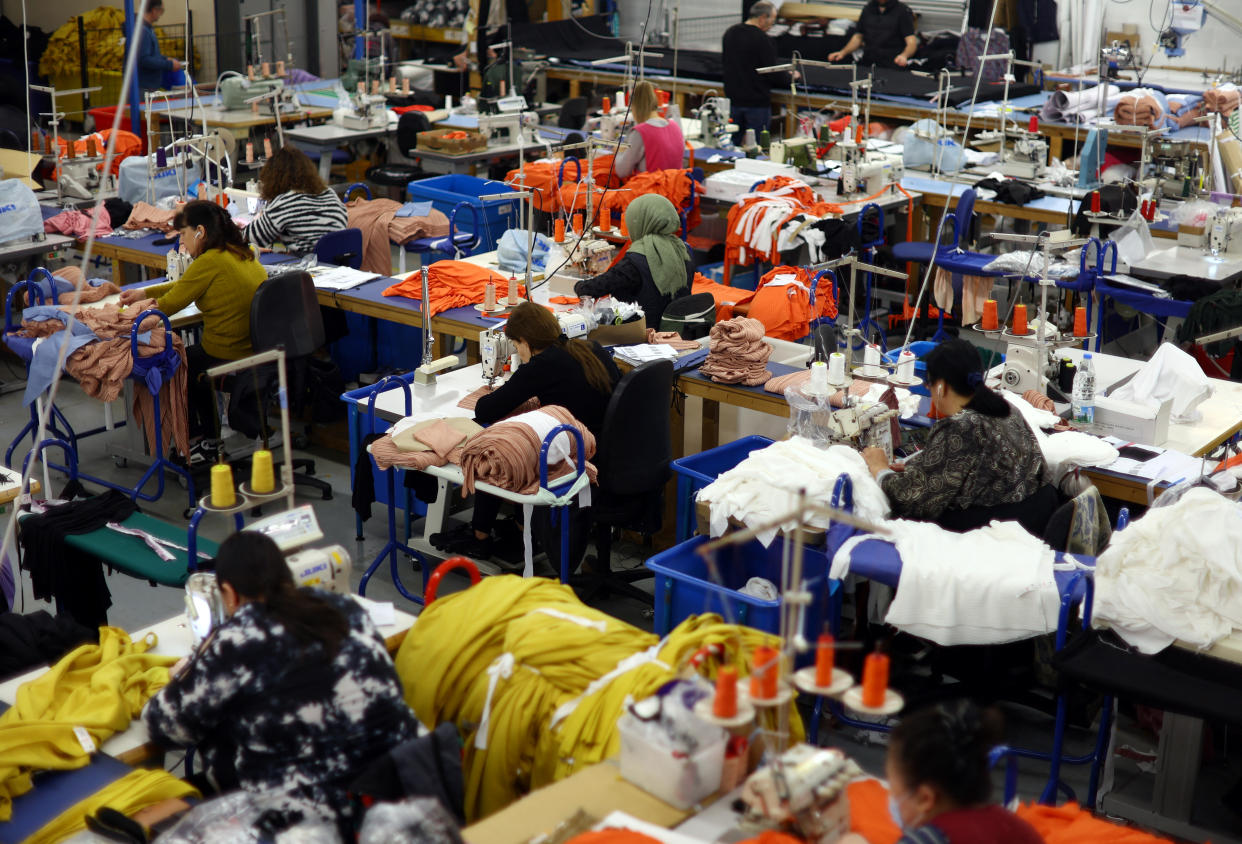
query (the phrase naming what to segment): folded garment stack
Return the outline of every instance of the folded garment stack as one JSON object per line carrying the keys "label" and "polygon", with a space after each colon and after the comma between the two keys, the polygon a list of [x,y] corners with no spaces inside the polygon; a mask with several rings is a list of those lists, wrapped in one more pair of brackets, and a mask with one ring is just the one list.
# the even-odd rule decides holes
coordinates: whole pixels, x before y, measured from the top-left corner
{"label": "folded garment stack", "polygon": [[1167,107],[1164,95],[1160,92],[1150,89],[1138,88],[1126,92],[1121,95],[1114,109],[1114,119],[1118,124],[1141,126],[1153,128],[1163,125]]}
{"label": "folded garment stack", "polygon": [[1242,91],[1235,85],[1228,83],[1204,92],[1203,98],[1208,110],[1227,116],[1232,114],[1239,106],[1242,101]]}
{"label": "folded garment stack", "polygon": [[772,348],[764,342],[764,324],[758,320],[739,317],[714,325],[710,334],[710,352],[700,370],[714,381],[720,383],[756,386],[763,384],[772,376],[766,367]]}
{"label": "folded garment stack", "polygon": [[[460,461],[464,477],[463,494],[470,494],[480,482],[528,496],[537,492],[540,485],[539,455],[544,438],[558,425],[571,425],[582,434],[585,462],[595,455],[596,445],[594,435],[565,408],[552,405],[496,423],[469,440],[462,452]],[[550,481],[575,472],[577,447],[576,440],[563,431],[554,440],[548,456],[548,477]],[[584,468],[593,483],[596,476],[596,468],[587,461]]]}

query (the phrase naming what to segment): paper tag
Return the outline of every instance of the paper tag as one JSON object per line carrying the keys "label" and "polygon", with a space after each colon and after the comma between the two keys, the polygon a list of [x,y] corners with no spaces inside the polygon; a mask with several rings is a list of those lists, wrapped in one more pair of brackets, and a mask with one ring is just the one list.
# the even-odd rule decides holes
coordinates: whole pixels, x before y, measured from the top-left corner
{"label": "paper tag", "polygon": [[89,732],[83,726],[76,726],[73,730],[75,737],[77,738],[85,753],[89,755],[96,752],[97,748]]}

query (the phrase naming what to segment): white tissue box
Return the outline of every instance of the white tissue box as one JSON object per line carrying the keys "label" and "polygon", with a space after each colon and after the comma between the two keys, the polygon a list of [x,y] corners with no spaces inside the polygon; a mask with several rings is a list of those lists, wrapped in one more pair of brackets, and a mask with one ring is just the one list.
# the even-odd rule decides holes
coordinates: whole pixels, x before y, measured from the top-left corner
{"label": "white tissue box", "polygon": [[[1168,427],[1173,399],[1168,399],[1158,405],[1154,403],[1141,403],[1115,399],[1105,395],[1097,395],[1095,407],[1095,421],[1093,432],[1102,435],[1112,435],[1128,441],[1153,445],[1163,445],[1167,439]],[[1124,380],[1110,388],[1110,393],[1122,385]]]}
{"label": "white tissue box", "polygon": [[645,736],[633,717],[627,713],[618,720],[618,727],[621,740],[620,769],[622,777],[678,809],[688,810],[720,789],[727,735],[721,729],[718,740],[703,744],[694,755],[676,754],[667,748],[655,745]]}

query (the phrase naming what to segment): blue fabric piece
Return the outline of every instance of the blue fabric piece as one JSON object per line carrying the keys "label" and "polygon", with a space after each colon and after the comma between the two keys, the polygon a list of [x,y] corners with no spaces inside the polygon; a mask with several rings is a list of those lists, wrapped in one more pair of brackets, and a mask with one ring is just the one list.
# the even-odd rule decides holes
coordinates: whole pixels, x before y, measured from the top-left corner
{"label": "blue fabric piece", "polygon": [[417,202],[410,201],[404,204],[395,212],[395,217],[426,217],[430,215],[433,205],[431,201]]}
{"label": "blue fabric piece", "polygon": [[[158,396],[163,384],[175,374],[181,363],[181,359],[168,338],[166,348],[157,354],[146,357],[137,357],[132,362],[131,377],[144,383],[151,395]],[[151,331],[139,333],[139,342],[149,345]]]}
{"label": "blue fabric piece", "polygon": [[39,290],[45,298],[45,300],[52,303],[56,302],[60,294],[73,292],[74,288],[72,284],[66,280],[58,277],[53,276],[51,284],[46,277],[42,276],[33,282],[33,286]]}
{"label": "blue fabric piece", "polygon": [[28,370],[23,402],[27,406],[33,404],[37,397],[50,388],[56,373],[56,367],[62,345],[68,342],[66,361],[76,350],[89,343],[100,340],[91,329],[81,322],[74,322],[72,333],[63,330],[49,336],[35,348]]}
{"label": "blue fabric piece", "polygon": [[[504,272],[514,273],[525,272],[527,251],[530,244],[530,234],[523,230],[508,230],[503,233],[497,248],[498,267]],[[531,261],[532,270],[544,270],[545,268],[552,241],[543,233],[536,233]],[[453,248],[449,244],[445,250]]]}

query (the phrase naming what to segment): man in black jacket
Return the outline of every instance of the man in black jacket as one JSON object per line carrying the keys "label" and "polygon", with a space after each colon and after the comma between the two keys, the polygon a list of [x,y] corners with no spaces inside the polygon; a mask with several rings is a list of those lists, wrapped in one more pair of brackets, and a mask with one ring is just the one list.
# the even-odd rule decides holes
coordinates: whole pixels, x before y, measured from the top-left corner
{"label": "man in black jacket", "polygon": [[913,11],[900,0],[871,0],[864,7],[847,43],[843,49],[828,55],[829,62],[837,62],[848,57],[861,46],[864,50],[862,64],[886,67],[906,67],[909,59],[913,57],[918,47]]}
{"label": "man in black jacket", "polygon": [[766,33],[776,20],[776,7],[768,0],[760,0],[751,7],[747,21],[729,27],[723,36],[722,55],[725,95],[731,101],[731,121],[739,126],[739,131],[734,137],[734,142],[739,143],[746,129],[754,129],[756,134],[768,128],[771,118],[771,89],[790,85],[790,75],[785,73],[759,74],[756,69],[780,64],[773,42]]}

